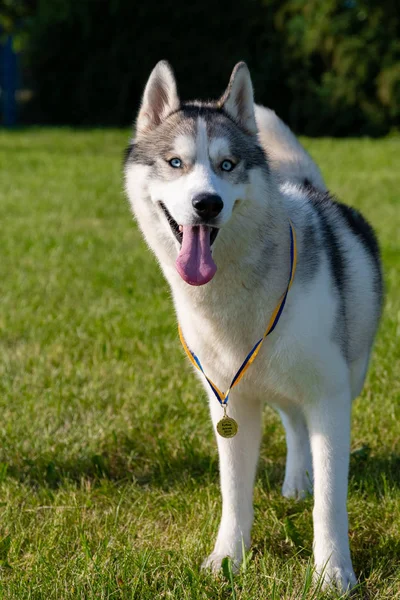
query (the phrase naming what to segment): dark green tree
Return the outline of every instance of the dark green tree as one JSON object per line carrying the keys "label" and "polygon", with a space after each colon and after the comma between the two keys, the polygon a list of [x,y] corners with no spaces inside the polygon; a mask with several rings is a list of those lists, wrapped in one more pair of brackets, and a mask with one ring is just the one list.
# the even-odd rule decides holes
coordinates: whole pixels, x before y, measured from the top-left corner
{"label": "dark green tree", "polygon": [[382,134],[400,125],[400,12],[397,0],[290,0],[250,0],[243,2],[218,3],[213,0],[181,3],[172,0],[140,2],[131,0],[38,0],[37,8],[28,23],[30,42],[25,58],[35,89],[35,100],[31,107],[31,119],[53,123],[126,125],[133,120],[144,84],[152,67],[161,57],[170,60],[176,72],[181,96],[186,99],[198,96],[216,97],[223,91],[233,66],[239,60],[246,60],[251,70],[257,100],[273,108],[299,132],[314,135]]}

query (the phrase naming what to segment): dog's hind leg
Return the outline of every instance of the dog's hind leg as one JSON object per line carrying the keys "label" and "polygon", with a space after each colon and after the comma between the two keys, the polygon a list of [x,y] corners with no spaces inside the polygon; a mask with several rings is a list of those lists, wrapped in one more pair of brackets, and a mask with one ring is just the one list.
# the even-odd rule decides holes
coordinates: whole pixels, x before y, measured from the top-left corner
{"label": "dog's hind leg", "polygon": [[[210,568],[214,571],[218,571],[224,558],[228,556],[232,558],[235,569],[239,568],[242,558],[243,545],[247,549],[250,544],[250,537],[253,518],[253,490],[261,438],[262,405],[260,401],[242,397],[237,393],[232,393],[228,408],[228,414],[236,420],[239,428],[236,436],[230,439],[224,439],[216,433],[219,453],[220,474],[222,497],[222,516],[218,534],[214,549],[210,556],[204,561],[203,568]],[[214,428],[223,415],[223,411],[213,395],[210,398],[210,408]]]}
{"label": "dog's hind leg", "polygon": [[350,439],[351,394],[349,385],[343,384],[341,391],[337,389],[317,402],[312,402],[308,408],[307,421],[310,435],[314,472],[314,508],[313,512],[314,530],[314,556],[316,571],[322,576],[325,587],[333,583],[343,590],[353,587],[356,583],[350,555],[348,533],[348,518],[346,505],[347,497]]}
{"label": "dog's hind leg", "polygon": [[282,489],[283,496],[290,498],[302,499],[312,492],[313,478],[313,474],[311,452],[309,434],[305,418],[301,408],[293,405],[284,410],[280,409],[278,411],[285,429],[286,437],[287,451],[285,477]]}

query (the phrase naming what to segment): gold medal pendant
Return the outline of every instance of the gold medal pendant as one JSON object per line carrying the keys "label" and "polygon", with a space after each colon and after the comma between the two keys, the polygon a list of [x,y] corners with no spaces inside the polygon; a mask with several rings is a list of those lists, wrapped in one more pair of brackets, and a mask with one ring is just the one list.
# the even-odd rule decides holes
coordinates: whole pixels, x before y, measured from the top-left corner
{"label": "gold medal pendant", "polygon": [[236,421],[232,418],[227,416],[226,412],[226,408],[224,405],[224,415],[222,419],[218,422],[216,428],[219,435],[224,438],[232,438],[237,434],[238,430],[238,425]]}

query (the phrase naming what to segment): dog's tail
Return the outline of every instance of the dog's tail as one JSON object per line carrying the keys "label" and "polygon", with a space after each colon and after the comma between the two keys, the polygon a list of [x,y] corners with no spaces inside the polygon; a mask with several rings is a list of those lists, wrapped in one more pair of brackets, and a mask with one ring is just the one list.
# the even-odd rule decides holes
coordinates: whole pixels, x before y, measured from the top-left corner
{"label": "dog's tail", "polygon": [[328,191],[320,171],[316,164],[308,153],[302,146],[294,134],[272,110],[258,105],[255,105],[255,114],[259,132],[259,138],[262,145],[266,151],[269,158],[272,169],[282,183],[286,182],[303,185],[311,185],[321,191]]}

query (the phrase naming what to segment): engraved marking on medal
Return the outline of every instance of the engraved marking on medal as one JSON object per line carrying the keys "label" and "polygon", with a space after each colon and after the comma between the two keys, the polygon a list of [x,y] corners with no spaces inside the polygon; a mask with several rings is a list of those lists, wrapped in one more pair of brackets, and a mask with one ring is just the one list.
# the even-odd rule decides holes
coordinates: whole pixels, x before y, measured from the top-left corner
{"label": "engraved marking on medal", "polygon": [[234,437],[237,433],[238,429],[238,425],[236,421],[232,418],[225,415],[217,424],[216,428],[219,435],[225,438],[230,438]]}

